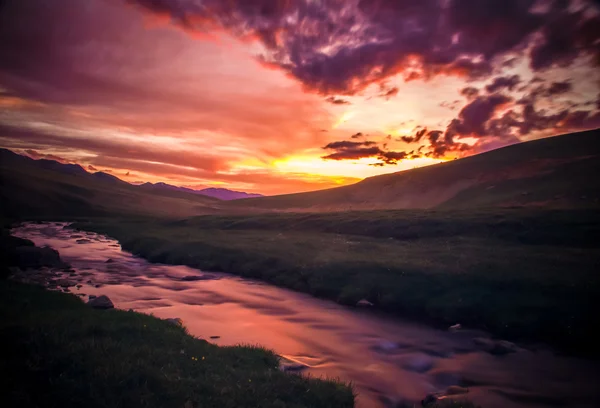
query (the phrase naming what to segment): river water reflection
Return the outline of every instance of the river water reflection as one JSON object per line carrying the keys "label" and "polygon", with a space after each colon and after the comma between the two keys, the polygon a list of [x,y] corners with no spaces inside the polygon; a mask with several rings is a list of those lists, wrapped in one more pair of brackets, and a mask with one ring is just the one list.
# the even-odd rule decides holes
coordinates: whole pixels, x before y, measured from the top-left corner
{"label": "river water reflection", "polygon": [[486,334],[467,330],[454,333],[400,320],[375,315],[368,310],[349,308],[263,283],[225,274],[204,272],[189,267],[152,264],[121,249],[118,242],[103,235],[71,230],[66,223],[45,223],[41,224],[25,224],[13,230],[14,235],[32,240],[39,246],[48,245],[58,250],[65,261],[71,264],[77,273],[69,278],[82,285],[79,289],[71,288],[73,292],[109,296],[117,307],[152,314],[161,318],[180,317],[191,334],[220,345],[257,344],[273,349],[280,355],[308,366],[306,373],[315,376],[337,377],[353,383],[357,392],[359,408],[392,406],[390,401],[419,401],[428,393],[445,391],[450,386],[457,385],[469,388],[468,399],[487,408],[522,407],[600,407],[599,369],[593,361],[558,356],[547,350],[532,351],[523,349],[503,356],[492,355],[478,348],[472,339]]}

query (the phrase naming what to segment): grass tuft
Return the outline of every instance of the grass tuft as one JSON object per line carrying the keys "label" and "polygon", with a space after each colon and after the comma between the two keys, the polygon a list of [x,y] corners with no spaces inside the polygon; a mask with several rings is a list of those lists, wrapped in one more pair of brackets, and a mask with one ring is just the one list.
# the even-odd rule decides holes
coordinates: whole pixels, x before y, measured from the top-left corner
{"label": "grass tuft", "polygon": [[279,359],[273,352],[256,346],[219,347],[189,335],[185,329],[148,315],[116,310],[103,311],[91,309],[73,295],[45,291],[41,288],[0,280],[0,335],[4,343],[0,365],[1,371],[8,374],[1,383],[2,406],[37,407],[84,407],[92,408],[137,407],[232,407],[271,407],[275,408],[326,407],[354,407],[354,396],[351,387],[338,381],[309,378],[283,373],[278,369]]}

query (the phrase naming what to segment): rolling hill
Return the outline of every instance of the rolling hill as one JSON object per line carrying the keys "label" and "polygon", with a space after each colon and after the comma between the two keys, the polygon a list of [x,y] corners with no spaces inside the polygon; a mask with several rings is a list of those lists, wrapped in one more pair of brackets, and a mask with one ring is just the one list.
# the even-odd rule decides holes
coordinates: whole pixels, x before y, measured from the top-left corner
{"label": "rolling hill", "polygon": [[165,189],[149,190],[125,182],[112,175],[103,172],[89,173],[76,164],[64,164],[49,160],[35,160],[17,154],[5,149],[0,149],[0,215],[7,217],[76,217],[114,215],[136,215],[185,216],[213,213],[218,210],[222,201],[212,197],[180,191]]}
{"label": "rolling hill", "polygon": [[318,191],[233,201],[228,203],[226,207],[244,207],[249,210],[262,211],[330,211],[386,209],[458,209],[504,207],[587,208],[600,207],[600,180],[597,176],[600,172],[600,129],[564,135],[517,144],[469,157],[426,167],[368,178],[353,185]]}
{"label": "rolling hill", "polygon": [[176,186],[161,182],[154,183],[147,182],[140,185],[143,188],[151,190],[159,190],[164,189],[184,192],[194,194],[198,194],[215,198],[226,201],[247,198],[252,198],[263,197],[263,195],[231,190],[224,188],[207,188],[199,190],[183,187]]}

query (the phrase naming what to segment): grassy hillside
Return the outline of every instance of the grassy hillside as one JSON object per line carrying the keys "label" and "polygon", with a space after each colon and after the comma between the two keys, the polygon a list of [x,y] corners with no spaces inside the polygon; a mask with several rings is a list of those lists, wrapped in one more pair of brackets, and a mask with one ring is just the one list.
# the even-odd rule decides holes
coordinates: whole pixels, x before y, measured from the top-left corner
{"label": "grassy hillside", "polygon": [[150,191],[124,182],[106,173],[88,173],[77,165],[69,165],[47,160],[33,160],[0,148],[0,214],[6,217],[17,218],[80,217],[78,216],[130,215],[182,216],[212,213],[218,209],[221,201],[217,199],[200,195],[163,189],[159,191]]}
{"label": "grassy hillside", "polygon": [[490,212],[422,211],[382,211],[310,214],[303,213],[269,214],[250,216],[207,216],[178,221],[139,220],[133,221],[98,220],[79,225],[118,238],[124,248],[155,262],[187,265],[213,271],[223,271],[263,280],[282,286],[351,305],[364,298],[374,303],[377,309],[446,326],[457,323],[484,328],[502,337],[548,342],[562,349],[580,353],[597,353],[597,347],[589,334],[595,320],[594,311],[599,308],[600,279],[597,274],[600,256],[600,214],[596,211],[541,211],[507,210]]}
{"label": "grassy hillside", "polygon": [[41,288],[0,280],[0,329],[4,346],[1,350],[0,369],[8,374],[0,384],[0,401],[4,407],[87,407],[91,408],[136,407],[273,407],[354,407],[353,391],[345,384],[287,374],[278,370],[278,358],[273,352],[254,346],[219,347],[189,335],[183,328],[147,315],[117,310],[95,310],[87,306],[74,295],[49,292]]}
{"label": "grassy hillside", "polygon": [[302,211],[328,211],[382,209],[414,209],[443,208],[447,209],[524,206],[552,208],[600,208],[600,179],[594,175],[600,173],[600,129],[591,131],[570,134],[518,144],[462,159],[407,171],[368,178],[354,185],[319,191],[235,201],[227,204],[228,208],[246,207],[255,210]]}

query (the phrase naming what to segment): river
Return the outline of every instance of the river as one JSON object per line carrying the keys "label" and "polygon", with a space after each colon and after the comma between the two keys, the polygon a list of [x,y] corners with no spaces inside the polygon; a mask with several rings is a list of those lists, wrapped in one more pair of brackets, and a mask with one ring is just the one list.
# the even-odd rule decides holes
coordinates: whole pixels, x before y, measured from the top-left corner
{"label": "river", "polygon": [[360,408],[393,406],[393,401],[420,401],[428,393],[441,392],[454,385],[469,388],[467,398],[485,408],[528,407],[600,407],[600,370],[594,361],[560,356],[545,348],[527,349],[519,347],[516,352],[500,356],[487,353],[474,343],[473,338],[488,336],[481,332],[465,329],[452,332],[377,314],[367,308],[350,308],[263,283],[226,274],[207,272],[183,266],[152,264],[121,249],[118,241],[99,234],[72,230],[67,223],[27,223],[12,230],[14,235],[32,240],[38,246],[48,245],[59,251],[62,259],[72,265],[75,275],[65,275],[83,286],[71,290],[86,300],[88,295],[107,295],[119,309],[129,309],[163,318],[181,318],[191,334],[219,345],[260,344],[289,359],[306,365],[305,374],[338,378],[352,382],[358,394],[358,404]]}

